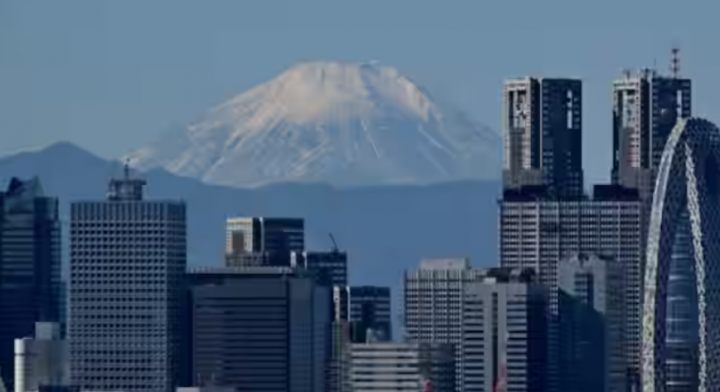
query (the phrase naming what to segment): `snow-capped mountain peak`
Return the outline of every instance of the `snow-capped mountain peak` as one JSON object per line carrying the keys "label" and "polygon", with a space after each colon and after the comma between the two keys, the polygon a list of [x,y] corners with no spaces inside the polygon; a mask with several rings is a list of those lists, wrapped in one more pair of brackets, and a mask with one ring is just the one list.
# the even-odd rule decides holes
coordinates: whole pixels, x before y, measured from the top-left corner
{"label": "snow-capped mountain peak", "polygon": [[157,142],[128,155],[141,170],[159,166],[177,174],[200,178],[211,183],[236,186],[249,186],[282,181],[321,181],[339,185],[362,185],[401,182],[427,183],[435,181],[487,177],[490,171],[498,168],[499,138],[492,130],[470,123],[458,110],[441,108],[419,87],[392,67],[381,65],[377,62],[362,63],[342,62],[308,62],[293,66],[276,78],[230,100],[213,109],[186,129],[166,135]]}

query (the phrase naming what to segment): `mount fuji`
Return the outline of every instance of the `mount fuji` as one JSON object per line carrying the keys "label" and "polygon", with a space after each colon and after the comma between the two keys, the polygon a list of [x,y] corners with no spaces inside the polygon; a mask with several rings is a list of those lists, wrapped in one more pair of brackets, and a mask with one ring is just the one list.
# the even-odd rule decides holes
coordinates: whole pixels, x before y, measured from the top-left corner
{"label": "mount fuji", "polygon": [[373,63],[308,62],[293,66],[275,78],[221,104],[187,127],[168,132],[153,143],[125,156],[140,170],[162,168],[177,175],[195,178],[210,184],[240,187],[250,187],[283,182],[322,182],[341,187],[392,184],[425,184],[448,181],[497,178],[500,164],[500,136],[488,127],[472,122],[457,108],[434,101],[426,91],[391,67]]}

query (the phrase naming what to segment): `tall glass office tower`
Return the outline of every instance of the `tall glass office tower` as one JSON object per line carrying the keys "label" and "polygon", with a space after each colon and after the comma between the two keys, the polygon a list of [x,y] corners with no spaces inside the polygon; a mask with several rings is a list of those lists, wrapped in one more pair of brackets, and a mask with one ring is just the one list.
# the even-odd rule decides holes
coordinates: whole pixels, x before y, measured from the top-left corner
{"label": "tall glass office tower", "polygon": [[5,192],[0,192],[0,369],[2,378],[10,391],[13,387],[14,339],[34,335],[35,323],[41,321],[57,321],[59,317],[60,275],[61,256],[60,251],[60,226],[58,214],[58,198],[45,196],[39,179],[35,178],[25,181],[13,178]]}

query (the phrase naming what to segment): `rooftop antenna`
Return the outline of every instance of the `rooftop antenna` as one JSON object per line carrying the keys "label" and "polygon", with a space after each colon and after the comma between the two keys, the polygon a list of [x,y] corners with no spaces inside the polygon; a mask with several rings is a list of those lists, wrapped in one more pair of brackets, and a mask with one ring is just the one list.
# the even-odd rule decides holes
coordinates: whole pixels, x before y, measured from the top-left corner
{"label": "rooftop antenna", "polygon": [[680,60],[679,53],[680,55],[680,50],[678,46],[674,46],[671,51],[672,55],[671,62],[671,73],[672,77],[676,79],[680,77]]}
{"label": "rooftop antenna", "polygon": [[128,158],[126,158],[124,164],[123,170],[124,174],[124,177],[126,180],[130,178],[130,159]]}
{"label": "rooftop antenna", "polygon": [[331,250],[333,251],[331,252],[338,252],[338,249],[337,244],[334,237],[332,233],[328,233],[329,236],[331,241],[332,241],[333,246]]}

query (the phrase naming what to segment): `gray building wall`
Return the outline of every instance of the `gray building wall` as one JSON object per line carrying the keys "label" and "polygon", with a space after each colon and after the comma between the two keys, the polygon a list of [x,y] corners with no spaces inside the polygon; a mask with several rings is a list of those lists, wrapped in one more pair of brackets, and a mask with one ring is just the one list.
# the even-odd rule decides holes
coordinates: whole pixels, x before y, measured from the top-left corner
{"label": "gray building wall", "polygon": [[14,339],[34,335],[35,322],[44,321],[57,322],[60,316],[61,242],[61,229],[58,214],[58,198],[45,196],[40,181],[36,178],[26,181],[13,178],[5,192],[0,192],[0,375],[9,390],[13,389],[13,360]]}
{"label": "gray building wall", "polygon": [[463,379],[465,392],[481,392],[498,390],[519,391],[546,391],[547,346],[547,323],[546,319],[547,289],[541,285],[533,282],[534,274],[533,270],[519,271],[497,269],[489,270],[483,281],[469,283],[466,288],[465,298],[463,304],[463,337],[462,352],[465,362]]}
{"label": "gray building wall", "polygon": [[[625,328],[628,373],[635,376],[639,375],[641,336],[642,267],[645,253],[642,231],[642,203],[635,193],[616,187],[595,186],[595,199],[575,201],[558,201],[517,197],[500,201],[500,266],[511,268],[534,268],[538,273],[539,282],[547,286],[549,290],[550,327],[549,343],[552,351],[557,349],[557,324],[558,302],[557,298],[559,261],[578,253],[591,253],[614,258],[622,265],[625,282],[625,307],[626,311]],[[557,365],[550,361],[549,377],[551,384],[558,376]],[[550,358],[558,358],[553,353]]]}
{"label": "gray building wall", "polygon": [[84,390],[174,392],[179,377],[180,341],[182,324],[180,316],[183,291],[182,283],[186,266],[186,207],[182,201],[147,201],[142,199],[143,180],[130,179],[126,168],[126,178],[111,181],[107,200],[71,203],[70,317],[71,383]]}
{"label": "gray building wall", "polygon": [[576,254],[561,261],[559,268],[559,315],[560,345],[561,391],[605,392],[626,390],[627,384],[626,354],[624,340],[624,277],[622,267],[615,259],[589,254]]}
{"label": "gray building wall", "polygon": [[456,348],[456,385],[461,391],[464,386],[462,378],[463,374],[464,358],[462,353],[463,331],[463,306],[465,299],[467,286],[471,283],[482,281],[486,274],[486,270],[471,267],[468,259],[438,259],[434,260],[423,260],[417,270],[405,272],[404,281],[404,306],[405,338],[410,341],[424,343],[429,343],[433,342],[454,344]]}
{"label": "gray building wall", "polygon": [[189,279],[192,285],[192,365],[195,385],[215,384],[234,387],[240,390],[311,392],[322,392],[327,385],[326,366],[330,349],[330,331],[331,313],[329,288],[317,285],[314,277],[296,275],[293,269],[266,267],[191,271]]}
{"label": "gray building wall", "polygon": [[351,345],[350,354],[350,385],[353,392],[403,391],[412,392],[424,391],[443,392],[455,392],[455,360],[454,345],[437,343],[431,344],[405,343],[384,343],[355,343]]}

